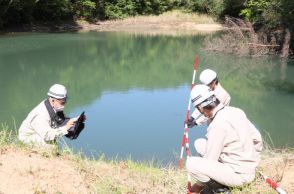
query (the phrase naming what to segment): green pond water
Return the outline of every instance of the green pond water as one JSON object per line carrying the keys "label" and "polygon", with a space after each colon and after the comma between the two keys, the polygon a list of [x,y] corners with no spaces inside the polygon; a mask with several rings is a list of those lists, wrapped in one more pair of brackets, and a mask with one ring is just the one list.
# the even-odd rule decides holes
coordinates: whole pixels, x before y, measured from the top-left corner
{"label": "green pond water", "polygon": [[[78,33],[34,34],[36,33],[0,36],[0,122],[8,126],[13,130],[17,130],[23,120],[32,108],[45,98],[49,87],[55,83],[64,84],[68,89],[70,98],[65,111],[69,116],[77,116],[80,112],[85,111],[87,116],[86,127],[78,139],[73,141],[65,140],[67,144],[76,150],[80,150],[89,156],[95,156],[103,152],[107,158],[117,157],[122,158],[131,157],[137,160],[173,161],[179,155],[184,128],[183,124],[188,103],[190,86],[192,77],[195,54],[199,55],[199,65],[197,76],[204,68],[211,68],[218,72],[222,84],[232,96],[231,105],[242,108],[250,119],[260,130],[265,139],[273,146],[281,148],[294,146],[294,111],[294,62],[290,60],[281,60],[275,57],[265,58],[253,58],[232,56],[205,51],[203,43],[205,35],[175,37],[171,36],[144,36],[121,33],[105,33],[92,32],[88,33]],[[190,129],[189,135],[193,154],[193,139],[205,135],[205,126]]]}

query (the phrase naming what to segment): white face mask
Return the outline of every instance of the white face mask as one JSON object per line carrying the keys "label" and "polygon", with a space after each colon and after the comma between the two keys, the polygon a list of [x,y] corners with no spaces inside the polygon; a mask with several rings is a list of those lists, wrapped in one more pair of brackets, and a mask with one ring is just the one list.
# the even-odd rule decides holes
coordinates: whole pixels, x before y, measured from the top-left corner
{"label": "white face mask", "polygon": [[54,108],[56,112],[60,112],[64,110],[64,106],[61,106],[57,108]]}

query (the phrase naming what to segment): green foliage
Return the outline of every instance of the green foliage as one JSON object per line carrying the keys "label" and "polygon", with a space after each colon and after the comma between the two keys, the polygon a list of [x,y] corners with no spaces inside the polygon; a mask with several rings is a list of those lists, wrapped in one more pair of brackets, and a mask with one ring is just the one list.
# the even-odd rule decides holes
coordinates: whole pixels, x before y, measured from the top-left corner
{"label": "green foliage", "polygon": [[292,29],[293,28],[294,12],[294,1],[292,0],[281,0],[281,10],[284,10],[281,12],[282,18],[281,16],[282,22],[285,25],[291,25]]}
{"label": "green foliage", "polygon": [[[173,9],[182,9],[194,12],[206,13],[221,19],[226,15],[237,17],[242,17],[260,27],[272,30],[284,28],[289,28],[291,35],[294,30],[294,25],[292,21],[294,20],[294,0],[49,0],[51,1],[43,0],[0,0],[0,28],[8,26],[23,24],[32,24],[36,22],[45,22],[49,21],[54,22],[64,20],[84,19],[90,21],[95,21],[101,19],[119,19],[139,15],[157,15]],[[293,36],[291,40],[292,46],[294,42]]]}
{"label": "green foliage", "polygon": [[270,27],[276,27],[280,25],[282,20],[281,15],[282,11],[282,4],[281,0],[249,0],[245,9],[241,10],[241,11],[240,15],[245,17],[248,20],[254,23],[267,25]]}
{"label": "green foliage", "polygon": [[173,1],[171,0],[161,0],[163,1],[157,0],[146,0],[142,1],[126,0],[113,0],[115,1],[111,1],[105,2],[105,18],[110,19],[124,18],[128,16],[154,14],[156,15],[164,12],[165,11],[170,10],[173,6]]}
{"label": "green foliage", "polygon": [[43,0],[40,0],[36,1],[34,8],[33,16],[34,20],[43,21],[54,21],[59,20],[68,19],[72,17],[72,8],[70,0],[61,0],[63,1],[57,0],[49,0],[51,1]]}
{"label": "green foliage", "polygon": [[5,1],[1,2],[1,7],[0,20],[0,24],[10,23],[14,24],[23,23],[27,23],[31,22],[32,18],[33,9],[32,9],[35,5],[35,0],[28,0],[24,1],[18,0],[11,1],[7,0],[3,0]]}
{"label": "green foliage", "polygon": [[5,124],[1,123],[0,128],[0,146],[7,145],[7,144],[11,144],[16,141],[16,139],[17,135],[15,130],[11,130],[7,125],[8,124]]}
{"label": "green foliage", "polygon": [[281,14],[281,21],[282,25],[287,27],[290,30],[291,34],[291,42],[290,44],[292,49],[293,49],[294,41],[294,35],[293,37],[294,31],[294,22],[293,24],[294,18],[294,1],[292,0],[282,0],[281,3],[282,1],[281,7],[283,11],[279,14]]}
{"label": "green foliage", "polygon": [[220,17],[222,17],[226,15],[228,15],[234,17],[239,17],[240,12],[243,8],[244,9],[246,0],[224,0],[224,7],[222,13],[221,12]]}
{"label": "green foliage", "polygon": [[249,21],[254,23],[256,27],[257,26],[269,29],[272,31],[278,29],[283,29],[287,28],[290,30],[291,38],[290,48],[293,49],[294,42],[293,39],[294,25],[292,21],[294,20],[294,1],[290,0],[249,0],[247,3],[245,8],[241,10],[240,15]]}
{"label": "green foliage", "polygon": [[102,0],[52,0],[48,1],[44,0],[28,0],[24,1],[18,0],[2,0],[0,3],[0,27],[7,25],[20,24],[28,24],[40,21],[53,21],[66,20],[76,18],[80,18],[92,21],[98,19],[111,19],[124,18],[129,16],[153,14],[157,15],[173,8],[175,5],[176,0],[141,0],[143,1],[135,0],[108,0],[110,1]]}
{"label": "green foliage", "polygon": [[151,14],[157,14],[155,15],[165,12],[163,11],[167,11],[173,8],[173,0],[147,0],[143,1],[137,1],[137,10],[139,14],[144,14],[142,15]]}
{"label": "green foliage", "polygon": [[106,2],[105,5],[105,17],[109,19],[123,18],[127,16],[132,16],[136,15],[136,7],[135,2],[134,2],[131,0],[117,0],[115,1]]}
{"label": "green foliage", "polygon": [[84,18],[88,20],[92,20],[94,18],[95,14],[96,6],[96,2],[94,2],[90,0],[77,0],[73,5],[73,13],[74,13],[76,17],[80,18]]}
{"label": "green foliage", "polygon": [[178,7],[187,9],[194,12],[198,12],[210,14],[219,18],[221,18],[225,15],[238,16],[239,13],[242,8],[244,8],[243,3],[244,5],[245,0],[175,0],[173,4],[174,4],[174,7]]}

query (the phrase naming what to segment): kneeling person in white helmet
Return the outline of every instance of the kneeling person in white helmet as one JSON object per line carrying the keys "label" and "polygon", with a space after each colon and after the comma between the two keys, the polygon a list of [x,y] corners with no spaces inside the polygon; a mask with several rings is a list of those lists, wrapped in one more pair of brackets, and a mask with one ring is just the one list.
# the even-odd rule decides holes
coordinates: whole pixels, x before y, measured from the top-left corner
{"label": "kneeling person in white helmet", "polygon": [[58,137],[65,135],[70,137],[73,128],[77,119],[75,118],[70,119],[65,117],[63,111],[65,105],[67,100],[67,92],[66,88],[62,85],[58,84],[53,84],[55,85],[51,86],[47,94],[48,98],[44,100],[31,111],[26,118],[22,123],[19,129],[19,140],[27,144],[33,144],[48,148],[53,148],[57,141]]}
{"label": "kneeling person in white helmet", "polygon": [[191,192],[199,193],[203,194],[208,193],[230,193],[229,187],[241,186],[252,181],[255,177],[255,171],[260,159],[260,153],[262,149],[262,139],[260,133],[248,119],[245,114],[241,109],[223,105],[216,97],[213,91],[207,85],[196,85],[191,92],[191,101],[195,107],[206,117],[209,119],[209,125],[207,131],[206,138],[201,138],[196,140],[195,145],[196,149],[200,156],[187,158],[186,169],[197,181],[192,187]]}
{"label": "kneeling person in white helmet", "polygon": [[[199,78],[201,83],[207,85],[213,92],[214,90],[215,95],[223,105],[228,106],[230,106],[229,105],[231,98],[231,97],[227,91],[223,88],[219,82],[218,76],[216,72],[210,69],[204,69],[200,74]],[[191,128],[195,126],[196,125],[201,125],[203,124],[208,120],[196,109],[192,114],[188,121],[188,127]]]}

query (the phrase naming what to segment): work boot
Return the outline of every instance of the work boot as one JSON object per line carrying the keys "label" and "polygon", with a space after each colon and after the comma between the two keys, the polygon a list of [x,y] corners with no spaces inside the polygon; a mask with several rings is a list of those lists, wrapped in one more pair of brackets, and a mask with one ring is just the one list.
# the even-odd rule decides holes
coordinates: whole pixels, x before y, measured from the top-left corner
{"label": "work boot", "polygon": [[214,193],[210,188],[206,187],[202,190],[201,191],[199,194],[214,194]]}
{"label": "work boot", "polygon": [[195,184],[194,183],[190,189],[189,187],[189,192],[194,193],[192,194],[197,194],[201,193],[201,192],[203,189],[205,187],[200,185],[196,183]]}
{"label": "work boot", "polygon": [[[219,193],[226,194],[231,194],[229,188],[226,186],[219,183],[214,180],[211,179],[211,180],[205,183],[202,184],[205,184],[212,192],[212,194],[221,194]],[[207,194],[210,194],[208,190],[207,193]],[[205,194],[206,194],[206,193],[202,193]]]}

